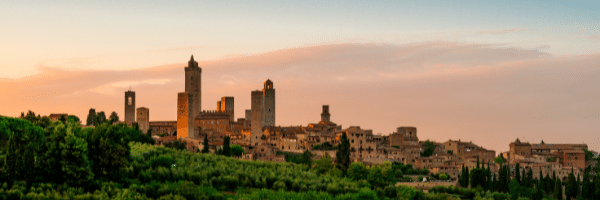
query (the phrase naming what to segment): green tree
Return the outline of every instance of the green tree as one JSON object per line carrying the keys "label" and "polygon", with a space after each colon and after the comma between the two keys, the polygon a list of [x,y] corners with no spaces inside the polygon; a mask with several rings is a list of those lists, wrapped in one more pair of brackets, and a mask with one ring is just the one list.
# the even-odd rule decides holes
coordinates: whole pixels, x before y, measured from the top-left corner
{"label": "green tree", "polygon": [[128,160],[131,150],[129,145],[130,135],[138,135],[142,134],[139,130],[135,130],[133,127],[117,126],[106,124],[96,125],[96,128],[87,128],[82,130],[83,135],[85,135],[89,151],[89,159],[92,164],[92,170],[96,177],[96,179],[102,179],[114,181],[118,180],[120,178],[118,173],[114,173],[124,168],[128,165]]}
{"label": "green tree", "polygon": [[318,173],[320,174],[324,174],[328,171],[333,167],[334,167],[333,162],[333,161],[329,155],[326,155],[321,158],[315,161],[312,168]]}
{"label": "green tree", "polygon": [[70,123],[79,123],[80,121],[80,120],[77,116],[73,115],[69,115],[67,118],[67,122]]}
{"label": "green tree", "polygon": [[521,176],[520,165],[519,163],[516,163],[515,167],[514,176],[515,178],[514,179],[521,184],[522,182]]}
{"label": "green tree", "polygon": [[91,108],[89,113],[87,117],[86,124],[86,125],[91,126],[95,126],[97,123],[97,119],[95,109]]}
{"label": "green tree", "polygon": [[302,155],[301,159],[302,163],[306,164],[307,166],[311,166],[312,160],[312,156],[313,156],[311,152],[309,150],[305,150]]}
{"label": "green tree", "polygon": [[369,173],[368,169],[364,166],[362,162],[353,162],[350,166],[348,170],[347,176],[352,179],[355,180],[361,180],[365,179],[366,180]]}
{"label": "green tree", "polygon": [[102,124],[107,122],[107,119],[104,111],[101,111],[96,114],[96,125]]}
{"label": "green tree", "polygon": [[433,155],[434,151],[435,151],[436,145],[432,142],[430,140],[426,140],[423,145],[423,152],[421,152],[421,157],[428,157],[432,155]]}
{"label": "green tree", "polygon": [[553,197],[558,200],[562,200],[563,198],[563,192],[562,185],[560,179],[556,179],[555,185],[554,186],[554,190]]}
{"label": "green tree", "polygon": [[207,135],[206,133],[204,138],[203,145],[202,153],[209,153],[209,145]]}
{"label": "green tree", "polygon": [[232,145],[230,149],[231,149],[231,155],[239,158],[240,157],[244,154],[244,149],[239,145]]}
{"label": "green tree", "polygon": [[570,200],[571,199],[576,197],[577,195],[577,184],[576,179],[572,170],[572,172],[568,174],[567,180],[565,184],[565,191],[566,199]]}
{"label": "green tree", "polygon": [[88,155],[88,150],[87,143],[84,138],[79,137],[70,131],[67,131],[66,137],[65,137],[63,142],[60,143],[61,154],[61,158],[60,162],[65,179],[69,185],[76,186],[84,186],[88,183],[93,180],[94,176],[89,162]]}
{"label": "green tree", "polygon": [[388,185],[387,178],[383,176],[382,168],[377,165],[376,165],[369,168],[368,171],[367,179],[371,185],[377,188],[382,188]]}
{"label": "green tree", "polygon": [[67,121],[67,117],[66,119],[65,115],[61,115],[59,119],[59,121],[63,122],[64,123],[68,122]]}
{"label": "green tree", "polygon": [[116,112],[114,110],[109,117],[109,123],[111,124],[119,121],[119,118]]}
{"label": "green tree", "polygon": [[589,172],[585,172],[583,176],[581,190],[582,188],[581,194],[584,199],[591,199],[593,195],[592,196],[593,187],[589,187],[592,185],[590,181],[590,177]]}
{"label": "green tree", "polygon": [[229,136],[225,136],[224,139],[222,151],[222,155],[229,156],[231,156],[230,142],[230,138]]}
{"label": "green tree", "polygon": [[350,157],[350,145],[349,141],[345,132],[344,132],[340,140],[340,144],[338,146],[338,150],[336,153],[336,166],[345,173],[346,173],[351,162]]}

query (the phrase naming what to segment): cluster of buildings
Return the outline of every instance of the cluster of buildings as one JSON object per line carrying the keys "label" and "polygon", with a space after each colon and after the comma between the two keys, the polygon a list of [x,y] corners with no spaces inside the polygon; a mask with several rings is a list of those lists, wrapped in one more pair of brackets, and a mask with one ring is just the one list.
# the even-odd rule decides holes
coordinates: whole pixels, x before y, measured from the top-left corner
{"label": "cluster of buildings", "polygon": [[[148,108],[135,106],[135,91],[125,91],[125,123],[137,122],[141,130],[145,132],[150,131],[158,145],[177,140],[186,140],[188,150],[195,152],[203,148],[203,141],[206,136],[209,141],[209,149],[213,152],[222,147],[225,136],[230,136],[232,144],[238,144],[246,150],[241,159],[285,162],[284,155],[277,155],[277,151],[299,153],[309,150],[318,157],[328,155],[334,158],[337,150],[333,147],[339,144],[342,134],[346,134],[350,143],[351,159],[369,165],[396,162],[411,164],[416,168],[427,168],[432,173],[446,173],[454,178],[458,176],[462,167],[475,168],[478,162],[490,167],[496,173],[500,165],[493,161],[497,156],[495,151],[486,149],[471,142],[456,140],[449,140],[443,143],[435,142],[435,149],[432,155],[426,157],[420,156],[425,150],[425,141],[419,141],[416,127],[402,126],[389,135],[373,134],[372,130],[364,129],[359,126],[342,127],[332,121],[328,105],[322,105],[321,121],[301,126],[277,126],[275,120],[276,96],[273,82],[269,79],[264,82],[262,90],[251,91],[251,108],[246,110],[243,118],[234,118],[234,97],[224,96],[217,103],[215,110],[201,110],[201,80],[202,70],[192,56],[185,70],[185,91],[177,94],[177,121],[150,121]],[[586,144],[536,144],[524,143],[517,141],[510,143],[510,151],[499,154],[514,171],[517,163],[525,170],[532,170],[537,178],[540,170],[545,174],[554,172],[563,179],[573,168],[577,174],[586,167],[584,149],[588,149]]]}

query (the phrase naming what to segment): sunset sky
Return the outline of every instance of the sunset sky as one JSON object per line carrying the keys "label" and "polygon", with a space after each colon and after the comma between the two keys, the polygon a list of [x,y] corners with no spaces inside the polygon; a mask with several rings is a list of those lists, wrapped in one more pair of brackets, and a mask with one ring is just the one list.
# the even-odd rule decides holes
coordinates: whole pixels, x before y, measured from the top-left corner
{"label": "sunset sky", "polygon": [[115,111],[124,119],[124,92],[130,88],[136,92],[137,106],[150,108],[150,120],[176,120],[176,93],[184,91],[184,68],[192,53],[202,69],[202,109],[214,109],[221,96],[235,96],[235,118],[244,117],[244,109],[250,109],[251,90],[261,89],[265,79],[272,79],[276,92],[276,123],[283,126],[302,125],[320,121],[321,105],[330,104],[331,120],[343,126],[357,125],[376,133],[389,134],[399,126],[416,126],[420,139],[443,142],[449,139],[469,141],[500,152],[508,150],[508,144],[518,138],[522,141],[556,143],[587,143],[592,150],[600,151],[600,1],[592,1],[274,1],[22,1],[2,0],[0,6],[0,115],[17,116],[24,111],[31,110],[42,115],[53,113],[75,114],[85,121],[89,108],[109,113]]}

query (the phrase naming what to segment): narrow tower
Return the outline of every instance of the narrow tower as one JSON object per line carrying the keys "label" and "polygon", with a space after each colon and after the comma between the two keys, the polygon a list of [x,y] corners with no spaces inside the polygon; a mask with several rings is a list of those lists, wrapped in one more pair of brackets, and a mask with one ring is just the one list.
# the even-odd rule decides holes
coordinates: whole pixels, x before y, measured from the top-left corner
{"label": "narrow tower", "polygon": [[221,104],[221,111],[227,111],[231,112],[230,119],[231,122],[233,122],[235,121],[234,112],[234,97],[230,97],[231,96],[227,97],[222,97],[220,102]]}
{"label": "narrow tower", "polygon": [[323,105],[322,110],[321,117],[321,121],[324,122],[330,122],[330,116],[329,109],[329,105]]}
{"label": "narrow tower", "polygon": [[193,98],[191,94],[185,92],[181,93],[178,93],[177,116],[177,138],[193,138],[194,134],[194,118],[191,117],[192,107],[190,107],[191,102],[193,102]]}
{"label": "narrow tower", "polygon": [[250,142],[250,146],[257,146],[261,144],[261,138],[264,132],[262,131],[264,124],[263,125],[264,114],[263,110],[264,100],[263,92],[258,90],[256,91],[252,91],[251,96],[251,129]]}
{"label": "narrow tower", "polygon": [[135,100],[135,92],[130,90],[125,92],[125,117],[124,121],[128,123],[132,123],[136,122],[135,115],[136,111]]}
{"label": "narrow tower", "polygon": [[198,67],[198,62],[195,61],[192,55],[187,67],[185,67],[185,92],[190,94],[191,98],[191,105],[189,105],[192,109],[192,113],[190,113],[190,117],[194,118],[202,111],[201,106],[201,77],[202,69]]}
{"label": "narrow tower", "polygon": [[136,109],[137,122],[140,130],[145,134],[148,132],[149,126],[149,109],[145,107],[141,107]]}
{"label": "narrow tower", "polygon": [[263,119],[264,120],[263,125],[266,126],[275,126],[275,90],[273,87],[273,83],[272,81],[268,79],[264,84],[263,92],[264,98],[264,105],[263,110],[264,114]]}

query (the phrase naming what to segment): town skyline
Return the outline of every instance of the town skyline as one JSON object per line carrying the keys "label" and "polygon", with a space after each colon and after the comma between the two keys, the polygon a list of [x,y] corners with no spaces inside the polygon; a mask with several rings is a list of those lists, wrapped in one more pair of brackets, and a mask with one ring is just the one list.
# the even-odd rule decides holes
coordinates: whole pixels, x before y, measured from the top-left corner
{"label": "town skyline", "polygon": [[183,2],[146,4],[139,2],[87,2],[53,3],[20,1],[2,3],[0,17],[8,19],[4,25],[9,31],[0,32],[0,92],[11,96],[0,99],[0,115],[16,117],[28,110],[44,115],[55,113],[70,113],[84,119],[90,108],[109,113],[115,111],[124,119],[122,94],[131,87],[137,94],[137,106],[150,108],[150,121],[176,119],[176,95],[184,87],[183,68],[192,53],[204,71],[202,99],[203,110],[213,110],[221,96],[234,96],[236,100],[235,116],[244,116],[244,109],[250,109],[250,91],[260,87],[266,79],[273,80],[278,91],[277,125],[286,126],[306,125],[318,121],[322,104],[330,105],[331,120],[345,127],[356,126],[386,135],[393,132],[400,126],[418,126],[421,139],[442,142],[448,139],[470,141],[498,152],[506,151],[508,144],[518,138],[522,141],[558,143],[587,143],[591,150],[600,151],[600,94],[597,89],[600,84],[600,16],[595,2],[530,1],[526,2],[451,3],[442,1],[401,3],[381,1],[367,3],[348,0],[347,4],[314,2],[300,3],[282,3],[263,1],[256,3]]}

